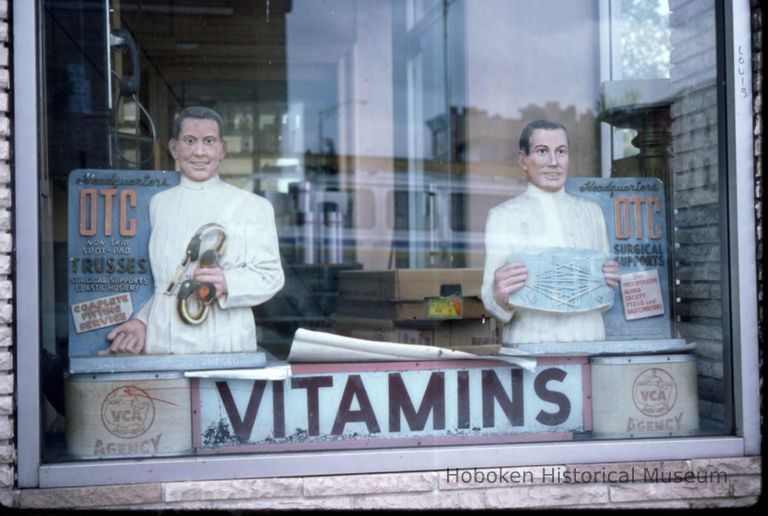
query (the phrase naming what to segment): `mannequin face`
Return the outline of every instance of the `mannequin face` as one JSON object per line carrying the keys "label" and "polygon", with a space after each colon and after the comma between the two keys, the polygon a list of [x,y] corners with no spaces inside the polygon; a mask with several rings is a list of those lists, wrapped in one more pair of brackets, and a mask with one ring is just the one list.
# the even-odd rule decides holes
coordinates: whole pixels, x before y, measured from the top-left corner
{"label": "mannequin face", "polygon": [[219,127],[215,120],[209,119],[187,118],[182,121],[179,138],[169,140],[169,147],[171,154],[178,163],[183,175],[192,181],[204,181],[218,175],[218,166],[226,154],[225,145],[219,134]]}
{"label": "mannequin face", "polygon": [[551,130],[545,129],[535,129],[531,137],[529,155],[520,150],[518,157],[518,163],[528,177],[528,181],[544,191],[553,192],[559,191],[564,185],[568,175],[569,162],[568,143],[567,135],[560,129]]}

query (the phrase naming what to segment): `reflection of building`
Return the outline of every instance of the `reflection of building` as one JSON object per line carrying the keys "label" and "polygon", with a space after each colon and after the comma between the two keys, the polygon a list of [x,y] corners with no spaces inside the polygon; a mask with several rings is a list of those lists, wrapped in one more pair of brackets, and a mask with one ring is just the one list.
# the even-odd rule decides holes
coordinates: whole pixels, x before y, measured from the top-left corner
{"label": "reflection of building", "polygon": [[[471,168],[483,165],[496,165],[492,175],[519,175],[520,171],[516,169],[519,136],[525,126],[535,119],[546,118],[564,123],[569,132],[569,141],[571,156],[571,175],[576,176],[596,176],[599,159],[599,138],[595,115],[590,111],[578,115],[574,106],[562,109],[557,102],[548,102],[542,107],[532,105],[523,109],[519,118],[512,119],[490,114],[486,111],[471,107],[465,108],[451,107],[450,136],[444,114],[428,121],[432,139],[432,159],[438,162],[443,161],[449,156],[456,165],[467,164]],[[449,141],[452,149],[446,149]]]}
{"label": "reflection of building", "polygon": [[[111,20],[112,27],[124,27],[132,33],[138,47],[145,85],[141,96],[158,125],[158,138],[161,148],[171,133],[168,124],[180,107],[195,104],[209,105],[220,111],[225,121],[224,136],[230,146],[226,172],[233,174],[249,174],[274,166],[280,154],[279,139],[283,114],[287,112],[286,16],[292,9],[293,0],[271,0],[267,2],[220,2],[218,7],[179,4],[151,5],[143,1],[121,0],[119,9]],[[160,152],[158,169],[172,166],[166,153]]]}
{"label": "reflection of building", "polygon": [[[431,156],[433,160],[444,162],[449,161],[459,164],[466,160],[466,151],[467,147],[466,136],[466,127],[464,117],[464,110],[461,110],[455,106],[451,106],[450,111],[450,118],[443,114],[427,121],[428,126],[431,134]],[[449,118],[448,122],[445,121]]]}

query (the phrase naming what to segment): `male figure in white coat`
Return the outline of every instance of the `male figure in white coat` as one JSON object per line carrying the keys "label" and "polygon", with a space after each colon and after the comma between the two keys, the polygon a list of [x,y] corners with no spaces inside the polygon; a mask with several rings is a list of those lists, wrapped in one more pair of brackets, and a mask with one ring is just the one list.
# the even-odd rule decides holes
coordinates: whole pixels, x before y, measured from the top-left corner
{"label": "male figure in white coat", "polygon": [[[528,270],[521,261],[507,263],[508,257],[516,252],[549,248],[577,248],[595,250],[608,254],[608,244],[604,218],[600,207],[596,203],[566,193],[564,188],[569,170],[569,153],[567,132],[562,124],[547,120],[537,120],[528,125],[521,134],[518,164],[528,177],[528,187],[524,193],[491,209],[487,218],[485,235],[486,253],[482,291],[483,304],[495,317],[505,323],[501,342],[506,344],[605,340],[605,332],[601,310],[573,313],[557,313],[538,310],[511,307],[508,302],[510,295],[523,287],[528,277]],[[608,259],[603,265],[603,272],[607,286],[614,288],[619,285],[619,264]]]}
{"label": "male figure in white coat", "polygon": [[[149,244],[150,261],[156,291],[133,318],[117,327],[108,336],[110,353],[201,353],[255,351],[257,347],[256,331],[251,307],[269,300],[283,287],[284,279],[279,253],[273,206],[263,198],[223,182],[219,176],[219,165],[226,153],[225,144],[221,137],[222,119],[214,110],[203,107],[190,107],[183,110],[174,122],[169,148],[181,171],[180,184],[153,196],[150,202],[151,234]],[[195,264],[191,279],[210,284],[215,288],[215,298],[204,321],[199,324],[190,324],[182,319],[177,310],[177,297],[166,292],[191,240],[199,229],[207,224],[218,224],[226,231],[227,239],[224,251],[213,264]]]}

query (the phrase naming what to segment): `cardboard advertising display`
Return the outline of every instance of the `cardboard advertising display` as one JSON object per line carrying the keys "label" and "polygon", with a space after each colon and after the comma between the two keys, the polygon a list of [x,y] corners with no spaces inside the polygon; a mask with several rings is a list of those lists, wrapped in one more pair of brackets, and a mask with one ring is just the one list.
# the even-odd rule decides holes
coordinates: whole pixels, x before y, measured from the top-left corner
{"label": "cardboard advertising display", "polygon": [[266,361],[262,352],[241,353],[234,357],[223,354],[151,355],[98,355],[108,348],[107,336],[113,328],[129,319],[151,296],[154,290],[148,246],[150,233],[149,203],[153,195],[179,183],[179,173],[166,171],[84,170],[73,170],[69,175],[68,222],[68,288],[69,318],[68,347],[70,373],[95,373],[185,370],[238,367],[263,367]]}
{"label": "cardboard advertising display", "polygon": [[607,340],[658,339],[671,339],[671,315],[669,281],[669,262],[664,184],[657,178],[571,178],[566,183],[566,192],[595,202],[602,208],[605,220],[609,245],[609,256],[619,262],[621,274],[621,288],[617,290],[613,306],[603,315]]}
{"label": "cardboard advertising display", "polygon": [[148,300],[154,290],[148,251],[150,229],[149,216],[149,201],[154,194],[179,183],[179,174],[175,172],[102,170],[73,170],[69,177],[68,261],[70,322],[69,337],[69,357],[93,356],[107,346],[106,336],[116,325],[125,321]]}

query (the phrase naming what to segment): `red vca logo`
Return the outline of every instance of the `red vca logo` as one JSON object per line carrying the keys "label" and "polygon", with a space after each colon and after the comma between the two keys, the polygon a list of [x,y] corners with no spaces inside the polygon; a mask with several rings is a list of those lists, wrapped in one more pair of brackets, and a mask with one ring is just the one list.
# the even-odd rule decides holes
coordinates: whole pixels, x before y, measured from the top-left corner
{"label": "red vca logo", "polygon": [[661,416],[669,412],[673,407],[676,401],[677,395],[677,387],[673,377],[663,369],[655,368],[650,368],[645,370],[636,377],[633,386],[633,401],[637,409],[646,416],[656,417]]}
{"label": "red vca logo", "polygon": [[101,406],[101,419],[104,426],[110,433],[120,438],[133,438],[141,436],[151,427],[155,416],[155,408],[151,396],[141,388],[131,385],[125,385],[115,389],[106,396]]}

